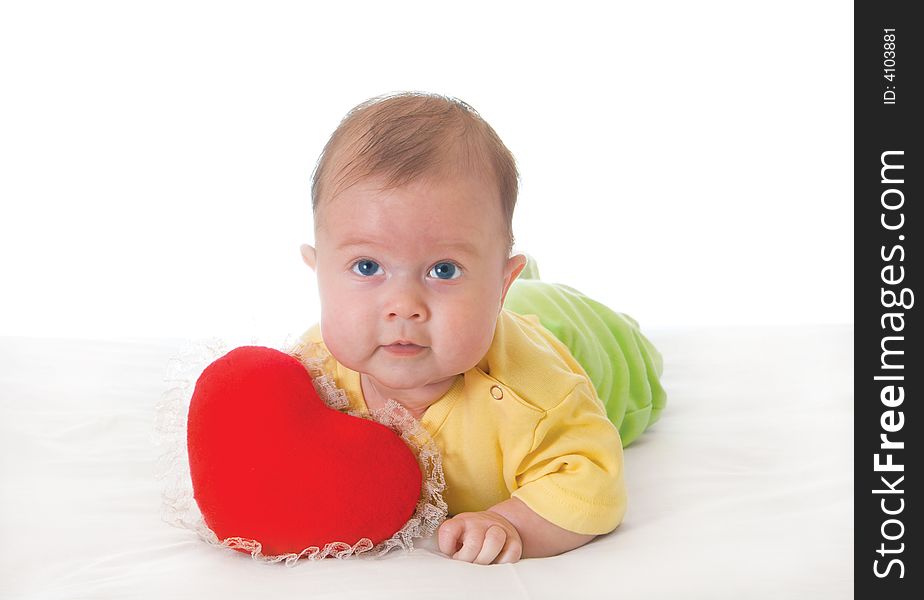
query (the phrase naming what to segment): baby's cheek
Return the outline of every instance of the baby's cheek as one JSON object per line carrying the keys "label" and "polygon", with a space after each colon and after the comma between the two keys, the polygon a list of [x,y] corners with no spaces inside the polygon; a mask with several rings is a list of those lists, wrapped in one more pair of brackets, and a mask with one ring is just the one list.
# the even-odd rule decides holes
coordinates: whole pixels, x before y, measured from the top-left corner
{"label": "baby's cheek", "polygon": [[335,309],[322,313],[321,330],[326,345],[328,349],[338,361],[346,365],[354,364],[360,357],[365,341],[359,334],[360,329],[357,325],[357,320],[349,317],[349,312]]}
{"label": "baby's cheek", "polygon": [[443,330],[443,337],[454,359],[462,363],[470,363],[472,367],[479,362],[487,351],[493,339],[494,328],[496,324],[496,318],[485,315],[482,311],[474,314],[458,315],[446,322],[447,327]]}

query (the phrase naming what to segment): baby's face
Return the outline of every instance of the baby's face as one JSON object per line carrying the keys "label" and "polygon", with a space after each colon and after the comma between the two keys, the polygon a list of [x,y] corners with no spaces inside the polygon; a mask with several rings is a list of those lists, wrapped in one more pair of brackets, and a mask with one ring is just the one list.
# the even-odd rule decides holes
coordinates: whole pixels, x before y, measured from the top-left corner
{"label": "baby's face", "polygon": [[507,237],[498,193],[493,183],[472,177],[416,181],[397,189],[381,190],[381,180],[372,178],[360,181],[331,200],[324,200],[317,210],[316,253],[303,246],[304,259],[316,269],[321,302],[321,332],[328,349],[339,362],[394,390],[410,390],[442,382],[477,365],[492,343],[497,318],[508,288],[525,263],[523,256],[507,257]]}

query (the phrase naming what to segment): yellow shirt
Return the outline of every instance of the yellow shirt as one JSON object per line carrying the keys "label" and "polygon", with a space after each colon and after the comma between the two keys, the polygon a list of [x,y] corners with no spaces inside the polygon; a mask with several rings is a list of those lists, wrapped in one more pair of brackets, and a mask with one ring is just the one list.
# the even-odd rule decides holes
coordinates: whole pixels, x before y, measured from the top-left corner
{"label": "yellow shirt", "polygon": [[[476,367],[460,375],[450,389],[424,412],[421,422],[440,447],[447,486],[443,494],[451,514],[484,510],[511,497],[517,497],[541,517],[565,529],[582,534],[601,534],[610,532],[621,522],[626,508],[622,447],[617,429],[608,418],[586,373],[565,347],[532,315],[524,317],[503,309],[498,318],[496,331],[489,351]],[[343,366],[331,357],[324,369],[346,393],[354,410],[367,412],[358,373]],[[302,342],[323,344],[318,325],[302,335]]]}

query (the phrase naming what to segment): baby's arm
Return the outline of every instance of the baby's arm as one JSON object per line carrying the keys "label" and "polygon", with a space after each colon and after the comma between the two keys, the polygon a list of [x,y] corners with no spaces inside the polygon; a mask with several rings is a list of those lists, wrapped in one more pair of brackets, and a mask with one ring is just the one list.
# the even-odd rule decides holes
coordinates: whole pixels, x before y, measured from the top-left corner
{"label": "baby's arm", "polygon": [[565,399],[547,411],[533,432],[533,443],[528,453],[521,458],[513,452],[509,453],[516,465],[516,486],[511,491],[512,497],[480,512],[462,513],[443,523],[439,531],[439,548],[456,559],[483,564],[494,562],[514,562],[522,557],[544,557],[556,555],[586,544],[597,535],[612,531],[622,519],[626,505],[622,449],[617,429],[607,418],[589,382],[585,380],[572,389]]}
{"label": "baby's arm", "polygon": [[486,511],[462,513],[444,522],[439,529],[438,536],[440,550],[454,559],[483,564],[515,562],[521,558],[535,558],[553,556],[577,548],[591,541],[596,536],[575,533],[562,528],[541,517],[518,498],[511,498],[493,506]]}
{"label": "baby's arm", "polygon": [[504,517],[517,529],[522,540],[523,551],[522,558],[538,558],[552,556],[577,548],[589,542],[596,537],[595,535],[581,534],[564,529],[548,521],[529,508],[523,501],[517,498],[511,498],[492,507],[488,510]]}

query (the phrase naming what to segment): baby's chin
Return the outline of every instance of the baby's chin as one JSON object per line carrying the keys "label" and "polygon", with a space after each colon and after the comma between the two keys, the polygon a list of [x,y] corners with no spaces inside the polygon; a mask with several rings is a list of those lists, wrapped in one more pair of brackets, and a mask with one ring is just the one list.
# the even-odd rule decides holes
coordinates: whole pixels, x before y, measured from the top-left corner
{"label": "baby's chin", "polygon": [[379,347],[370,354],[360,356],[337,352],[336,347],[328,346],[328,349],[337,361],[345,367],[373,379],[376,383],[396,391],[409,391],[418,390],[429,385],[436,385],[467,371],[478,363],[479,358],[456,356],[436,356],[433,348],[428,348],[422,356],[398,357],[388,356]]}
{"label": "baby's chin", "polygon": [[370,378],[377,384],[395,391],[405,391],[410,392],[423,389],[429,386],[436,386],[454,378],[467,370],[461,365],[446,364],[436,365],[429,361],[419,361],[396,362],[388,364],[373,360],[357,369],[353,369]]}
{"label": "baby's chin", "polygon": [[429,385],[437,384],[451,377],[455,377],[458,373],[446,374],[419,368],[389,369],[378,369],[373,367],[367,370],[358,371],[373,379],[376,384],[398,391],[412,391],[421,389]]}

